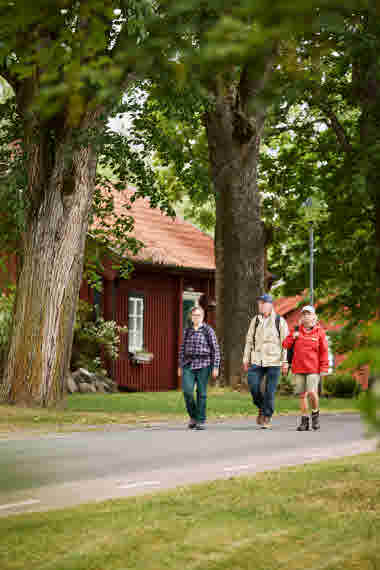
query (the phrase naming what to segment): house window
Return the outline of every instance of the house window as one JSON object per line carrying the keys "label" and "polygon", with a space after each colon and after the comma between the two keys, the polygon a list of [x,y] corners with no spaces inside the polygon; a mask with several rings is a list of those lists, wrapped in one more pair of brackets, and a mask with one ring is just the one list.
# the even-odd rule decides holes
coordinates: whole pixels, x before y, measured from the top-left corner
{"label": "house window", "polygon": [[143,349],[144,311],[144,297],[133,294],[128,297],[128,348],[129,352],[135,352]]}

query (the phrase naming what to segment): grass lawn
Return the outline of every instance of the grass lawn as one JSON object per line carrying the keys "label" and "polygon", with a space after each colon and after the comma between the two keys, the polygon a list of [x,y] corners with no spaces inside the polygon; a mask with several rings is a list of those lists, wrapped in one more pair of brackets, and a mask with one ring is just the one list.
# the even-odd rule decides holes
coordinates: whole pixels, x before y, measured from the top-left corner
{"label": "grass lawn", "polygon": [[[31,430],[44,431],[53,429],[57,430],[86,429],[90,426],[110,424],[123,424],[148,423],[154,421],[160,421],[182,419],[186,417],[184,402],[181,391],[172,391],[168,392],[97,394],[69,395],[65,404],[65,409],[59,410],[22,409],[9,406],[0,405],[0,435],[19,430]],[[240,392],[229,389],[215,388],[210,388],[208,399],[208,418],[213,419],[222,419],[230,417],[244,417],[256,414],[249,392]],[[321,411],[326,412],[358,412],[358,399],[351,399],[321,398]],[[294,397],[276,396],[276,412],[281,414],[298,413],[298,399]]]}
{"label": "grass lawn", "polygon": [[373,453],[337,460],[261,473],[253,477],[232,478],[157,494],[81,506],[76,508],[0,518],[0,569],[6,570],[290,570],[380,570],[379,538],[380,534],[380,453]]}

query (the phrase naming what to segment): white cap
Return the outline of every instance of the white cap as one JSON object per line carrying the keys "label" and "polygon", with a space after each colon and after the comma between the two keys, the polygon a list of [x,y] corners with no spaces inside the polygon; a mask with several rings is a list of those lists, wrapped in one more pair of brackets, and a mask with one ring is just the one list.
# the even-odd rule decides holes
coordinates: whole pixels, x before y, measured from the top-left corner
{"label": "white cap", "polygon": [[309,312],[315,314],[315,310],[313,306],[309,305],[307,305],[302,308],[301,312]]}

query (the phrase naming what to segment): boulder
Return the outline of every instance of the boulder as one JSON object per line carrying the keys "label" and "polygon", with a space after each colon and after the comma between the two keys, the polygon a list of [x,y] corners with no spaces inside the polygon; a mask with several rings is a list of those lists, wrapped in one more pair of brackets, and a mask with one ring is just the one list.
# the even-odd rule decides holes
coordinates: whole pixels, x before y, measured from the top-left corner
{"label": "boulder", "polygon": [[118,391],[118,387],[117,383],[111,380],[108,383],[108,390],[113,393],[119,392]]}
{"label": "boulder", "polygon": [[95,380],[94,386],[95,386],[97,391],[100,392],[105,393],[108,389],[108,385],[104,382],[99,380]]}
{"label": "boulder", "polygon": [[80,382],[78,386],[80,394],[81,393],[90,393],[94,391],[96,391],[96,388],[95,390],[91,389],[93,388],[92,384],[84,382]]}
{"label": "boulder", "polygon": [[69,373],[66,379],[66,385],[68,392],[72,394],[73,393],[78,392],[78,387],[75,381],[70,373]]}
{"label": "boulder", "polygon": [[83,383],[81,382],[87,383],[91,383],[93,379],[94,375],[85,369],[84,368],[80,368],[74,372],[73,375],[74,380],[78,383]]}
{"label": "boulder", "polygon": [[79,391],[79,393],[92,393],[99,392],[103,393],[118,392],[118,385],[110,378],[99,373],[92,373],[83,368],[78,369],[70,375],[70,388],[68,383],[68,392],[73,393],[73,391]]}

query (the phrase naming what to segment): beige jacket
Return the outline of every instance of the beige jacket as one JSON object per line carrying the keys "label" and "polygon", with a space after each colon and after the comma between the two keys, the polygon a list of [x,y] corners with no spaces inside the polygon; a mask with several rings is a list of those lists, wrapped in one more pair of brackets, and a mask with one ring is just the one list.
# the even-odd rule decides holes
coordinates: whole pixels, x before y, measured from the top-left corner
{"label": "beige jacket", "polygon": [[[261,366],[280,366],[287,363],[287,350],[282,347],[282,342],[287,336],[289,331],[285,319],[281,318],[279,323],[280,335],[276,326],[276,313],[272,310],[271,314],[266,319],[261,315],[254,316],[251,321],[246,338],[243,361],[244,363],[255,364]],[[259,319],[256,331],[255,339],[253,338],[255,327],[256,319]]]}

